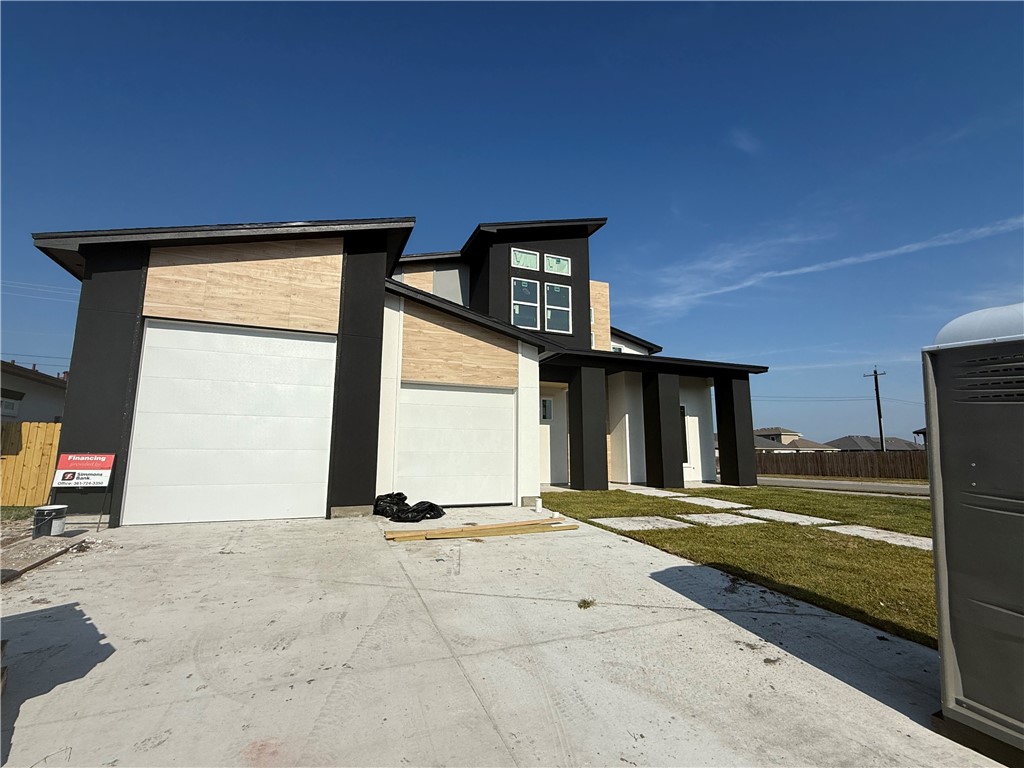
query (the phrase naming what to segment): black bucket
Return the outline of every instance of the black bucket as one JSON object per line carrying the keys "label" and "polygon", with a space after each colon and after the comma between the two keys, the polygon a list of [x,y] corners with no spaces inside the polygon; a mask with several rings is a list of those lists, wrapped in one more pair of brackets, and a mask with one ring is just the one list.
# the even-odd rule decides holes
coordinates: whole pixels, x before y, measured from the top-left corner
{"label": "black bucket", "polygon": [[32,539],[43,536],[62,535],[65,529],[67,505],[48,505],[35,508],[33,522]]}

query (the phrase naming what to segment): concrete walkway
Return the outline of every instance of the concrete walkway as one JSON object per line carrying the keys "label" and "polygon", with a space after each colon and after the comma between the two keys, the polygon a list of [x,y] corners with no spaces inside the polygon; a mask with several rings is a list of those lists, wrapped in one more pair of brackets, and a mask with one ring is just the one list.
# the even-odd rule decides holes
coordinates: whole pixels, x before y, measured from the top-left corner
{"label": "concrete walkway", "polygon": [[[994,763],[930,731],[929,717],[938,707],[938,657],[934,651],[586,524],[572,532],[486,539],[388,543],[381,536],[386,521],[364,519],[127,527],[103,532],[103,546],[47,564],[2,588],[9,677],[3,703],[3,754],[7,765],[490,766],[659,765],[974,766]],[[523,518],[529,510],[457,510],[419,528]],[[576,605],[584,597],[597,602],[586,611]]]}
{"label": "concrete walkway", "polygon": [[762,486],[770,486],[871,494],[891,494],[901,496],[917,496],[928,497],[930,492],[927,480],[920,483],[896,483],[815,479],[808,479],[781,477],[772,477],[758,476],[758,484]]}

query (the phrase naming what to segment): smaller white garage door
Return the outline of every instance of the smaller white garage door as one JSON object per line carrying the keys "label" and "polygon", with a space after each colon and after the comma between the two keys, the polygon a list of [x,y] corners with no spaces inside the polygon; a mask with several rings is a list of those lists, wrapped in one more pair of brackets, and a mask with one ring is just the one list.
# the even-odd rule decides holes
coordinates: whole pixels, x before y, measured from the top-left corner
{"label": "smaller white garage door", "polygon": [[512,504],[515,496],[515,396],[512,390],[479,389],[403,384],[400,391],[394,491],[406,493],[410,503],[425,500],[445,505]]}
{"label": "smaller white garage door", "polygon": [[146,325],[131,444],[122,523],[128,524],[325,517],[333,401],[336,340],[330,336],[178,322],[149,320]]}

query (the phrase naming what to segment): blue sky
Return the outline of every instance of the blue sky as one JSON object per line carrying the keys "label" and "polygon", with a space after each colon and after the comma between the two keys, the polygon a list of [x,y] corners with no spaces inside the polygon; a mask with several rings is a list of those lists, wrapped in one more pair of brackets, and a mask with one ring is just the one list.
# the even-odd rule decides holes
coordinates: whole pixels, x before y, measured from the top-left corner
{"label": "blue sky", "polygon": [[1024,299],[1024,5],[1011,3],[803,4],[110,4],[2,4],[2,357],[63,370],[72,345],[78,284],[31,246],[32,231],[377,216],[417,216],[410,251],[458,248],[478,221],[607,216],[608,225],[592,239],[592,276],[612,282],[613,323],[664,345],[666,355],[770,365],[773,371],[752,380],[755,426],[785,425],[818,440],[877,431],[870,369],[881,369],[887,434],[904,436],[924,424],[919,352],[946,322],[965,312]]}

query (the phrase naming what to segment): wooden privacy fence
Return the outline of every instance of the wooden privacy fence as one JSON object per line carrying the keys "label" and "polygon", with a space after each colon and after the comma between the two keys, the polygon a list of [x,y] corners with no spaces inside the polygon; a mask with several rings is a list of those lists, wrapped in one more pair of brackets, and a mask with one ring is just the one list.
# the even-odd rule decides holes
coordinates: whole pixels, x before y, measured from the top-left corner
{"label": "wooden privacy fence", "polygon": [[819,452],[783,453],[757,452],[758,474],[826,476],[860,478],[927,479],[927,451],[909,451]]}
{"label": "wooden privacy fence", "polygon": [[2,469],[0,492],[0,503],[6,506],[39,506],[47,502],[55,469],[61,423],[33,422],[4,422],[0,428],[0,450]]}

